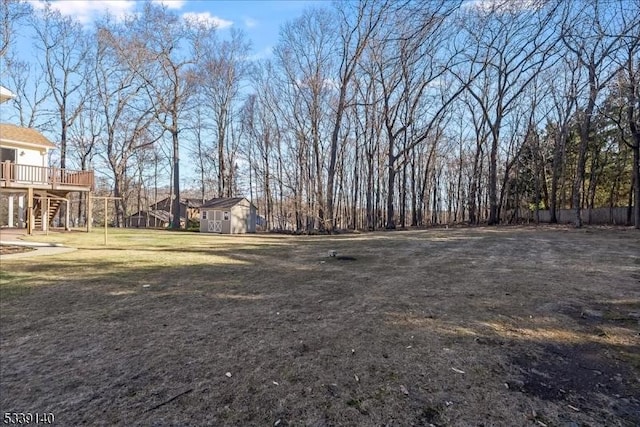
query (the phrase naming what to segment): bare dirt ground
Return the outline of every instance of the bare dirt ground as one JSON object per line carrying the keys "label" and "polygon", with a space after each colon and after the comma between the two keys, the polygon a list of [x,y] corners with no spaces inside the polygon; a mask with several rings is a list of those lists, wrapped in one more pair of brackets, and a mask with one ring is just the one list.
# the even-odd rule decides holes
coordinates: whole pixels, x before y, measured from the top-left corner
{"label": "bare dirt ground", "polygon": [[7,255],[26,252],[33,251],[34,249],[29,247],[12,245],[0,245],[0,255]]}
{"label": "bare dirt ground", "polygon": [[[131,232],[111,237],[114,243],[107,249],[92,241],[75,243],[79,250],[69,254],[2,263],[0,294],[0,412],[53,412],[58,425],[235,425],[288,426],[385,425],[412,426],[640,426],[640,232],[630,229],[520,228],[455,229],[308,237],[270,236],[227,237],[165,232]],[[65,244],[73,246],[75,236],[67,234]],[[327,257],[328,250],[336,250],[338,257]]]}

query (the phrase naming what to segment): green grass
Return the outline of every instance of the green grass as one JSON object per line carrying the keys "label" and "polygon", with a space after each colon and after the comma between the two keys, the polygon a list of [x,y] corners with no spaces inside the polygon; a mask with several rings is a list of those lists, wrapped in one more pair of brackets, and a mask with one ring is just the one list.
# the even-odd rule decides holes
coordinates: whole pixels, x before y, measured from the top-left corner
{"label": "green grass", "polygon": [[[76,248],[74,252],[57,255],[3,261],[0,289],[2,298],[9,298],[22,294],[39,285],[70,281],[82,281],[95,285],[102,283],[113,285],[132,282],[143,284],[161,281],[197,280],[200,274],[209,273],[213,267],[219,271],[248,265],[256,254],[266,250],[272,253],[287,247],[286,238],[276,240],[254,236],[228,236],[149,230],[109,229],[108,244],[104,246],[104,236],[101,231],[60,233],[29,236],[24,240],[48,243],[57,243]],[[165,276],[165,271],[179,271],[182,275]],[[185,272],[194,277],[187,278]]]}

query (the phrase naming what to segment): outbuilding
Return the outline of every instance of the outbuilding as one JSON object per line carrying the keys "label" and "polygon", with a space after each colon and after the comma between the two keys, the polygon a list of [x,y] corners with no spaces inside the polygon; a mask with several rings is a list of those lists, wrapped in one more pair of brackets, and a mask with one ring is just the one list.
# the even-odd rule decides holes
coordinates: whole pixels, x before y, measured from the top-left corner
{"label": "outbuilding", "polygon": [[256,229],[257,213],[256,207],[247,199],[243,197],[233,197],[231,198],[215,198],[202,205],[200,209],[201,214],[200,223],[200,232],[210,233],[231,234],[255,233]]}

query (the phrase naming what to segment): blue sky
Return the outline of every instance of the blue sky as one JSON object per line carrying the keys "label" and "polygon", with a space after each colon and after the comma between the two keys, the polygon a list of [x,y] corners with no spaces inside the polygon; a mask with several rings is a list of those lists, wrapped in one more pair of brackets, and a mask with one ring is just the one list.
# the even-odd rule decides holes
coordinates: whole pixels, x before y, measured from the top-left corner
{"label": "blue sky", "polygon": [[[151,0],[158,3],[162,3],[170,10],[180,15],[193,15],[197,18],[207,20],[215,23],[221,38],[228,36],[231,28],[239,29],[245,32],[252,45],[252,57],[256,59],[270,57],[272,48],[278,43],[280,26],[286,22],[298,18],[307,7],[330,6],[329,0],[304,1],[300,0],[261,1],[175,0]],[[97,18],[108,12],[117,19],[139,11],[144,1],[136,0],[50,0],[52,7],[66,16],[71,16],[89,29]],[[28,25],[24,23],[15,28],[14,49],[19,52],[27,53],[19,55],[19,59],[33,62],[37,59],[32,54],[33,35]],[[4,103],[0,109],[0,121],[4,122],[14,120],[16,112],[12,109],[11,103]],[[189,168],[189,161],[186,157],[182,162],[187,167],[182,174],[183,185],[188,188],[194,179]],[[44,3],[40,0],[27,0],[36,10],[44,8]],[[43,129],[52,141],[56,141],[57,133]]]}
{"label": "blue sky", "polygon": [[[279,28],[282,24],[299,16],[306,8],[323,5],[329,5],[329,0],[304,1],[300,0],[256,1],[188,0],[152,0],[166,6],[171,10],[182,15],[196,15],[201,19],[205,19],[216,23],[222,37],[232,27],[245,31],[248,37],[252,42],[254,57],[264,57],[269,55],[272,48],[278,41]],[[63,14],[74,17],[85,25],[90,25],[94,19],[107,11],[116,17],[135,12],[143,2],[134,0],[51,0],[52,6]],[[43,3],[38,0],[34,0],[29,2],[36,8],[41,8]]]}

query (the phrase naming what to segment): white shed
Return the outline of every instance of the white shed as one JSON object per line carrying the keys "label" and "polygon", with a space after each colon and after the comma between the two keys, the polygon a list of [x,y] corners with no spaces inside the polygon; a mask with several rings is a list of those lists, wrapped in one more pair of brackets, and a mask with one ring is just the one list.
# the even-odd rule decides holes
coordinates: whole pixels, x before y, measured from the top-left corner
{"label": "white shed", "polygon": [[256,229],[257,213],[257,209],[248,199],[241,197],[233,198],[216,198],[209,201],[200,207],[200,232],[227,234],[234,234],[255,233]]}

